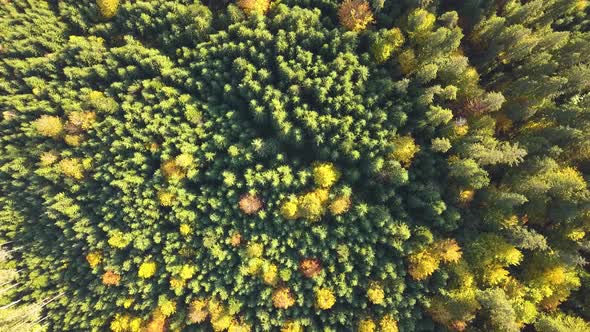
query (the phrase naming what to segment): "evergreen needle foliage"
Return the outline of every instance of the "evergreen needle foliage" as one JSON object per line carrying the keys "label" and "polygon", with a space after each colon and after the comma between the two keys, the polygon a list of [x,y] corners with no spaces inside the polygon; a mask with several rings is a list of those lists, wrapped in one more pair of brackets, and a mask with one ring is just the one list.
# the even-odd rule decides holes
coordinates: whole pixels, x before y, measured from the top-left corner
{"label": "evergreen needle foliage", "polygon": [[590,5],[582,0],[317,0],[141,0],[11,0],[0,5],[0,284],[0,331],[278,331],[289,332],[316,331],[590,331],[589,241],[590,209]]}

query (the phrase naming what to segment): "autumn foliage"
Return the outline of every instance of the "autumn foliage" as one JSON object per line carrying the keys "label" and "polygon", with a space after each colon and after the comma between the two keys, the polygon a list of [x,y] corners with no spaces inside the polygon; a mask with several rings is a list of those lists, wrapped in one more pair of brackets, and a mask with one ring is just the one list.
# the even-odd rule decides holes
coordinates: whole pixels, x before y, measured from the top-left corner
{"label": "autumn foliage", "polygon": [[589,331],[590,291],[588,270],[590,219],[590,5],[582,0],[206,0],[62,0],[56,1],[14,0],[0,4],[0,285],[0,331],[111,331],[115,332],[182,331],[364,331],[507,331]]}

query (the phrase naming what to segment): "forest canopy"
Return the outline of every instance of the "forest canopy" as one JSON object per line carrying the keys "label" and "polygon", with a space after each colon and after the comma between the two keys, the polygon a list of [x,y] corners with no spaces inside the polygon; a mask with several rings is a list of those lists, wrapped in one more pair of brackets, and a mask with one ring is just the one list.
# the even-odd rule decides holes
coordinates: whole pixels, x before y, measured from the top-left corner
{"label": "forest canopy", "polygon": [[0,0],[0,331],[101,331],[124,332],[189,331],[357,331],[590,332],[590,187],[590,2],[585,0],[103,0]]}

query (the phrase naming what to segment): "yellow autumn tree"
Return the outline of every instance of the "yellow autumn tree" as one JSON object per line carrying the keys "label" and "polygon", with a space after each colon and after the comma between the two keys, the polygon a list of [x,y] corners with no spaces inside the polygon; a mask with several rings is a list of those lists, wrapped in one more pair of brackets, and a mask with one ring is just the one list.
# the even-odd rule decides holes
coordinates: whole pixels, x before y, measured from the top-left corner
{"label": "yellow autumn tree", "polygon": [[316,306],[320,309],[325,310],[329,309],[335,304],[336,300],[336,298],[331,290],[327,288],[322,288],[315,291],[316,298]]}
{"label": "yellow autumn tree", "polygon": [[56,116],[43,115],[33,123],[34,126],[38,133],[44,136],[49,137],[56,137],[60,135],[63,131],[63,124],[60,118]]}
{"label": "yellow autumn tree", "polygon": [[370,318],[364,318],[360,320],[358,326],[358,332],[372,332],[376,331],[376,328],[377,326],[374,321]]}
{"label": "yellow autumn tree", "polygon": [[369,3],[365,0],[344,0],[340,6],[338,11],[338,15],[341,25],[348,30],[358,32],[366,29],[368,25],[374,21],[373,14]]}
{"label": "yellow autumn tree", "polygon": [[459,261],[462,255],[461,249],[456,240],[452,239],[447,239],[443,240],[439,240],[433,244],[433,250],[435,254],[440,258],[440,260],[446,263],[455,263]]}
{"label": "yellow autumn tree", "polygon": [[119,0],[96,0],[96,3],[100,12],[101,16],[107,19],[112,18],[116,13],[118,9],[119,5]]}
{"label": "yellow autumn tree", "polygon": [[82,180],[84,177],[84,168],[82,162],[79,158],[67,158],[61,160],[58,165],[62,173],[66,176],[73,179],[78,180]]}
{"label": "yellow autumn tree", "polygon": [[416,145],[414,139],[410,136],[399,136],[393,140],[394,151],[392,152],[391,157],[407,167],[410,165],[415,155],[420,149],[418,145]]}
{"label": "yellow autumn tree", "polygon": [[380,331],[383,332],[398,332],[398,327],[397,322],[393,317],[392,315],[385,315],[380,319],[379,323]]}
{"label": "yellow autumn tree", "polygon": [[375,282],[371,282],[369,287],[367,290],[367,296],[370,302],[374,304],[383,304],[385,299],[385,293],[382,286],[379,283]]}
{"label": "yellow autumn tree", "polygon": [[435,271],[438,269],[440,263],[439,259],[427,250],[422,250],[409,256],[408,260],[409,264],[408,271],[412,278],[416,280],[423,280],[430,276]]}
{"label": "yellow autumn tree", "polygon": [[155,274],[156,270],[156,263],[151,261],[149,261],[141,264],[138,271],[138,276],[145,279],[150,278]]}
{"label": "yellow autumn tree", "polygon": [[325,188],[329,188],[337,182],[340,177],[340,173],[332,163],[321,163],[313,167],[313,176],[315,184],[320,187]]}
{"label": "yellow autumn tree", "polygon": [[87,254],[86,259],[89,264],[91,268],[95,268],[102,260],[102,256],[100,252],[94,251]]}
{"label": "yellow autumn tree", "polygon": [[208,301],[204,299],[196,299],[191,302],[189,307],[188,318],[191,323],[200,323],[206,320],[209,314],[208,309]]}
{"label": "yellow autumn tree", "polygon": [[239,0],[235,3],[248,15],[261,14],[265,14],[268,10],[270,6],[270,0]]}
{"label": "yellow autumn tree", "polygon": [[282,309],[286,309],[292,306],[295,302],[295,300],[291,292],[288,288],[279,288],[273,292],[272,297],[273,306],[276,308]]}
{"label": "yellow autumn tree", "polygon": [[329,209],[331,214],[335,216],[341,215],[347,212],[350,208],[351,204],[351,200],[349,196],[342,195],[335,198],[335,199],[330,202]]}

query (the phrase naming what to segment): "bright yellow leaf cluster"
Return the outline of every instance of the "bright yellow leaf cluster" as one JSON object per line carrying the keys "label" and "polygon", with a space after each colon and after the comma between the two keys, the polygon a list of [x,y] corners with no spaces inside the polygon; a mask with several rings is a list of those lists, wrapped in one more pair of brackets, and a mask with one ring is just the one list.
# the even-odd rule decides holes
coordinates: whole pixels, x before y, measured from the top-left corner
{"label": "bright yellow leaf cluster", "polygon": [[472,190],[467,189],[465,190],[461,190],[459,194],[459,202],[463,204],[467,204],[473,200],[475,192]]}
{"label": "bright yellow leaf cluster", "polygon": [[151,261],[149,261],[141,264],[138,271],[138,276],[145,279],[150,278],[155,274],[156,270],[156,263]]}
{"label": "bright yellow leaf cluster", "polygon": [[292,220],[302,218],[312,221],[318,221],[323,214],[324,214],[329,195],[328,191],[324,189],[317,189],[302,195],[296,198],[292,197],[283,202],[280,209],[281,215],[286,219]]}
{"label": "bright yellow leaf cluster", "polygon": [[161,205],[167,207],[169,207],[173,205],[175,200],[175,195],[167,191],[163,190],[162,190],[158,192],[158,199]]}
{"label": "bright yellow leaf cluster", "polygon": [[33,123],[35,128],[39,134],[48,137],[56,137],[60,135],[63,131],[63,124],[60,118],[56,116],[43,115]]}
{"label": "bright yellow leaf cluster", "polygon": [[178,165],[176,159],[172,159],[164,162],[161,167],[162,172],[166,179],[171,180],[180,180],[186,177],[186,172],[184,168]]}
{"label": "bright yellow leaf cluster", "polygon": [[304,332],[304,330],[300,323],[296,321],[287,321],[282,327],[280,331],[283,332]]}
{"label": "bright yellow leaf cluster", "polygon": [[292,195],[283,201],[280,207],[280,213],[283,218],[290,220],[301,218],[314,222],[320,220],[328,209],[334,217],[345,213],[350,209],[351,202],[349,193],[339,195],[330,201],[330,190],[335,183],[339,180],[341,175],[338,169],[331,163],[318,163],[312,168],[312,173],[316,189],[298,196]]}
{"label": "bright yellow leaf cluster", "polygon": [[324,213],[325,209],[325,205],[328,200],[328,194],[327,190],[323,189],[317,189],[299,197],[298,202],[298,215],[306,219],[311,221],[315,221],[319,220]]}
{"label": "bright yellow leaf cluster", "polygon": [[387,31],[380,36],[376,42],[372,45],[371,50],[374,58],[377,63],[383,63],[389,59],[393,53],[397,51],[403,44],[405,40],[403,34],[399,28],[394,28]]}
{"label": "bright yellow leaf cluster", "polygon": [[111,232],[108,240],[108,244],[112,247],[120,249],[124,248],[131,242],[131,238],[130,235],[124,233],[118,230],[116,230]]}
{"label": "bright yellow leaf cluster", "polygon": [[41,165],[45,166],[49,166],[53,164],[58,160],[59,157],[56,152],[50,151],[48,152],[43,152],[40,157],[40,161]]}
{"label": "bright yellow leaf cluster", "polygon": [[374,304],[383,304],[384,302],[385,297],[385,293],[382,287],[379,283],[373,282],[372,282],[369,287],[367,291],[367,296],[370,302]]}
{"label": "bright yellow leaf cluster", "polygon": [[441,240],[434,243],[433,248],[436,256],[442,261],[446,263],[457,263],[460,259],[462,255],[461,249],[457,242],[453,239],[444,239],[446,240]]}
{"label": "bright yellow leaf cluster", "polygon": [[114,319],[110,324],[110,328],[112,332],[139,332],[141,329],[141,319],[127,315],[117,314]]}
{"label": "bright yellow leaf cluster", "polygon": [[196,267],[192,266],[186,264],[184,265],[183,265],[180,272],[180,276],[183,280],[187,280],[192,278],[194,275],[196,271]]}
{"label": "bright yellow leaf cluster", "polygon": [[391,157],[407,167],[410,165],[416,153],[420,151],[419,145],[416,145],[414,139],[410,136],[399,136],[393,140],[394,151],[392,152]]}
{"label": "bright yellow leaf cluster", "polygon": [[87,254],[86,259],[89,264],[91,268],[95,268],[102,260],[102,256],[100,252],[94,251]]}
{"label": "bright yellow leaf cluster", "polygon": [[384,315],[379,322],[380,331],[383,332],[398,332],[398,328],[397,321],[390,315]]}
{"label": "bright yellow leaf cluster", "polygon": [[427,248],[413,254],[408,257],[409,266],[408,271],[414,280],[424,280],[437,270],[441,262],[448,263],[457,263],[460,259],[462,255],[461,248],[455,240],[451,239],[447,239],[438,241],[432,244]]}
{"label": "bright yellow leaf cluster", "polygon": [[332,290],[326,288],[322,288],[315,291],[316,298],[316,306],[320,309],[325,310],[329,309],[335,304],[336,300],[336,298],[333,293]]}
{"label": "bright yellow leaf cluster", "polygon": [[96,3],[100,12],[100,13],[103,17],[108,19],[114,17],[118,9],[119,5],[119,0],[97,0]]}
{"label": "bright yellow leaf cluster", "polygon": [[320,187],[325,188],[330,188],[338,181],[340,177],[340,173],[335,166],[331,163],[319,163],[313,167],[313,176],[315,184]]}
{"label": "bright yellow leaf cluster", "polygon": [[83,173],[84,169],[82,161],[78,158],[67,158],[59,161],[59,167],[62,173],[66,176],[72,178],[76,180],[81,180],[85,177]]}
{"label": "bright yellow leaf cluster", "polygon": [[268,10],[270,6],[270,0],[239,0],[235,3],[248,15],[261,14],[265,14]]}
{"label": "bright yellow leaf cluster", "polygon": [[422,250],[409,256],[408,261],[409,265],[408,271],[412,278],[416,280],[424,280],[437,270],[439,266],[440,262],[430,251],[426,250]]}
{"label": "bright yellow leaf cluster", "polygon": [[159,309],[163,316],[168,317],[170,316],[176,312],[176,303],[170,300],[165,299],[161,302],[159,306]]}
{"label": "bright yellow leaf cluster", "polygon": [[190,225],[184,223],[180,225],[179,230],[181,235],[186,236],[192,233],[192,227],[191,229]]}
{"label": "bright yellow leaf cluster", "polygon": [[358,325],[358,332],[373,332],[375,331],[377,326],[374,321],[370,318],[365,318],[361,320],[360,321]]}

